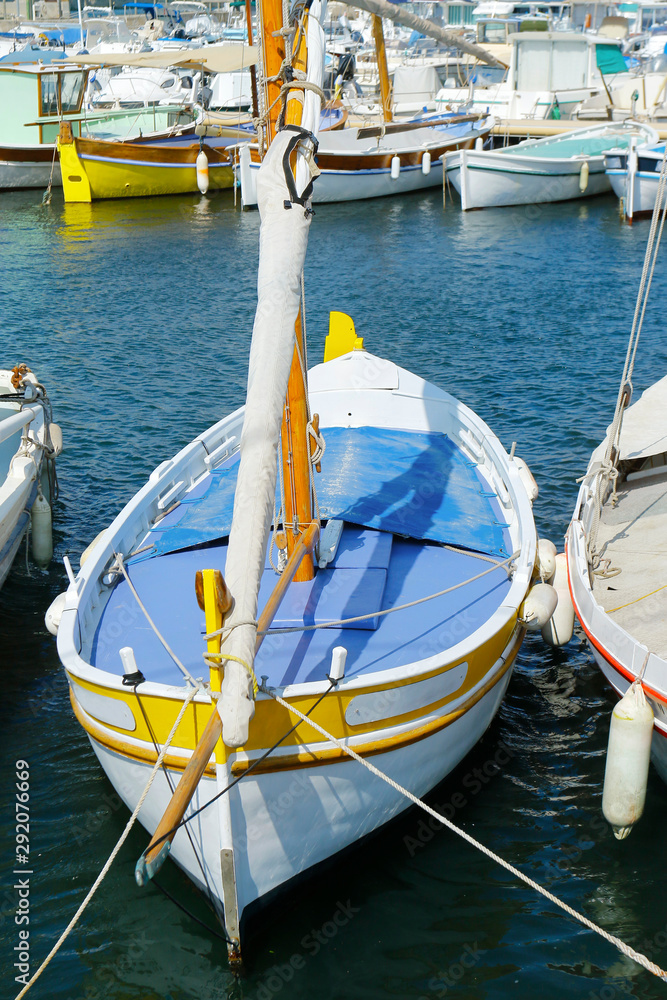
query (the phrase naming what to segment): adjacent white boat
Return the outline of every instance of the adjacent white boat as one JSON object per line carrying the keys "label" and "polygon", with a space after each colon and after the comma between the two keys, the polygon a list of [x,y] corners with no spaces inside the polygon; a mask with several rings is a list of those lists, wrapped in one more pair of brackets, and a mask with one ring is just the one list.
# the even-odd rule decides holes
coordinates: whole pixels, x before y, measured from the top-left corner
{"label": "adjacent white boat", "polygon": [[610,476],[610,463],[606,460],[610,435],[594,452],[580,490],[566,542],[570,586],[576,612],[598,666],[620,698],[639,677],[655,716],[651,756],[662,778],[667,782],[667,597],[665,569],[667,553],[667,376],[650,387],[624,414],[616,460],[617,478]]}
{"label": "adjacent white boat", "polygon": [[657,141],[657,132],[638,122],[607,123],[590,128],[581,128],[555,136],[523,141],[516,145],[492,150],[462,150],[447,154],[445,165],[446,175],[460,196],[463,210],[561,201],[596,195],[610,190],[611,185],[605,170],[605,150],[627,150],[632,142],[648,143]]}
{"label": "adjacent white boat", "polygon": [[[442,185],[442,157],[450,150],[471,147],[488,135],[496,122],[492,116],[451,115],[438,118],[438,125],[430,121],[397,122],[331,131],[321,134],[316,157],[318,172],[312,197],[314,204],[358,200],[406,193]],[[256,179],[261,165],[256,145],[249,144],[240,149],[238,170],[244,209],[257,205]]]}
{"label": "adjacent white boat", "polygon": [[605,169],[614,193],[619,197],[625,218],[631,223],[634,218],[651,215],[656,202],[661,171],[665,155],[665,142],[658,144],[657,137],[646,144],[634,144],[626,151],[610,151],[605,157]]}
{"label": "adjacent white boat", "polygon": [[62,445],[60,429],[51,422],[50,404],[43,388],[32,373],[23,365],[11,370],[0,370],[0,587],[4,583],[30,522],[32,509],[39,494],[42,522],[39,527],[39,544],[46,543],[37,555],[49,554],[50,530],[48,526],[45,536],[44,518],[50,523],[50,516],[44,507],[51,498],[53,477],[46,475],[48,463],[54,460]]}

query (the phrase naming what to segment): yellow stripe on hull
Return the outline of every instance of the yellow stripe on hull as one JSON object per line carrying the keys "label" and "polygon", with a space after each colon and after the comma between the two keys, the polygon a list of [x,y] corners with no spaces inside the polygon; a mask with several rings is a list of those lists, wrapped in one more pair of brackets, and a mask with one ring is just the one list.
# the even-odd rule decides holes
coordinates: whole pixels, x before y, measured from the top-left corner
{"label": "yellow stripe on hull", "polygon": [[[500,681],[512,664],[522,641],[523,630],[516,630],[516,621],[512,620],[483,646],[466,658],[425,673],[382,685],[373,685],[342,692],[332,691],[313,712],[313,719],[339,739],[355,739],[355,749],[362,754],[382,753],[424,738],[450,724],[470,709]],[[112,749],[133,759],[156,761],[153,737],[160,746],[164,742],[182,705],[182,700],[139,693],[142,702],[130,691],[106,688],[70,674],[73,686],[72,701],[76,717],[92,738]],[[387,718],[353,726],[346,721],[346,711],[351,701],[359,696],[397,689],[439,676],[445,681],[447,673],[459,667],[462,661],[468,664],[465,679],[459,688],[436,701],[402,714],[391,715],[388,707]],[[234,775],[245,771],[254,757],[278,740],[298,720],[269,697],[257,700],[248,742],[239,755],[219,742],[217,755],[221,760],[235,758],[232,768]],[[299,748],[296,753],[275,755],[262,764],[262,770],[287,769],[338,761],[345,756],[336,748],[327,747],[308,724],[302,723],[282,744],[282,748]],[[168,765],[177,770],[183,769],[213,709],[209,702],[193,702],[182,721],[172,746],[186,752],[184,757],[170,755]],[[132,729],[124,729],[107,721],[100,723],[77,703],[76,687],[105,698],[109,705],[122,705],[129,709],[134,725]],[[318,695],[303,695],[291,699],[301,712],[308,713],[317,699]],[[410,728],[410,724],[439,713],[423,725]],[[400,728],[402,732],[379,738],[380,732]],[[485,680],[491,665],[500,662],[499,668]],[[459,703],[454,711],[442,713],[453,702]],[[141,705],[150,723],[150,732]],[[368,742],[358,739],[368,735]]]}

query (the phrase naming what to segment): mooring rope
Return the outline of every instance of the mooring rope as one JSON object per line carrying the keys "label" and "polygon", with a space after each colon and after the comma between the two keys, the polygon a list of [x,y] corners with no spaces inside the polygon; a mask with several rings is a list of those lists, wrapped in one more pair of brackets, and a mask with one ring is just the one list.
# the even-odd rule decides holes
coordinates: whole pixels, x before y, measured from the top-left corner
{"label": "mooring rope", "polygon": [[148,781],[133,812],[109,857],[83,901],[56,943],[29,981],[14,999],[21,1000],[50,963],[75,926],[105,877],[114,861],[134,824],[156,776],[161,767],[163,760],[190,703],[203,685],[198,684],[189,690],[170,732],[159,754]]}
{"label": "mooring rope", "polygon": [[618,949],[622,953],[659,978],[667,981],[667,972],[648,958],[577,911],[490,849],[442,815],[400,784],[358,754],[352,749],[290,703],[283,699],[273,691],[267,691],[277,703],[309,725],[344,752],[416,805],[523,882],[567,913],[584,926],[598,934]]}

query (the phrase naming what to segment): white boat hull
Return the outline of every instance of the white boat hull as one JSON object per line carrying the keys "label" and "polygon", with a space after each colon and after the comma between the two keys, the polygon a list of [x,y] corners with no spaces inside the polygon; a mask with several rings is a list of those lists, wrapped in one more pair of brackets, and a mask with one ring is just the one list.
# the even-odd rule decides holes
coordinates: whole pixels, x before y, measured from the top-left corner
{"label": "white boat hull", "polygon": [[[324,765],[249,776],[235,786],[230,794],[232,840],[234,845],[237,893],[239,916],[256,902],[376,830],[412,805],[409,800],[352,760]],[[373,764],[420,797],[446,777],[480,739],[497,712],[511,677],[511,669],[502,671],[497,683],[464,715],[432,735],[404,747],[372,758]],[[204,892],[208,889],[223,903],[220,869],[221,838],[216,808],[203,811],[192,825],[207,879],[185,833],[179,831],[174,840],[170,856]],[[152,768],[117,754],[91,738],[91,743],[106,774],[129,808],[134,809]],[[138,817],[148,831],[153,833],[172,795],[165,778],[160,775],[153,785]],[[228,782],[223,772],[218,781],[211,777],[202,779],[192,805],[195,809],[207,802]],[[177,783],[180,774],[172,771],[172,782]]]}
{"label": "white boat hull", "polygon": [[[606,159],[606,172],[613,191],[622,203],[626,219],[631,222],[633,218],[650,215],[655,205],[660,174],[659,161],[655,170],[643,170],[640,153],[639,169],[631,170],[631,181],[628,174],[627,163],[628,157],[610,154]],[[658,160],[654,155],[651,159]],[[661,153],[658,161],[662,160]]]}
{"label": "white boat hull", "polygon": [[[51,159],[47,161],[33,161],[22,158],[4,158],[0,151],[0,190],[38,188],[46,188],[52,175]],[[62,187],[61,180],[60,168],[57,158],[53,168],[53,186]]]}
{"label": "white boat hull", "polygon": [[464,211],[483,208],[556,202],[597,195],[609,190],[611,186],[606,176],[602,157],[589,158],[589,175],[585,189],[581,189],[581,174],[582,160],[567,161],[528,157],[515,156],[508,153],[478,152],[474,150],[462,150],[448,155],[446,161],[446,176],[461,197],[461,206]]}

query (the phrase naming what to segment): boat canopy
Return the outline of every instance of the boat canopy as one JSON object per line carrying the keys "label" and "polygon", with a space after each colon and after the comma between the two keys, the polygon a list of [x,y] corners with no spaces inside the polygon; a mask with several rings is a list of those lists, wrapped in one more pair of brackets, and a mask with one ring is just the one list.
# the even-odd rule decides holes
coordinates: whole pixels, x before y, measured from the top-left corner
{"label": "boat canopy", "polygon": [[244,46],[236,44],[207,45],[201,48],[133,53],[126,52],[102,54],[90,54],[71,56],[68,61],[82,65],[168,68],[173,66],[203,68],[213,73],[221,73],[232,72],[247,68],[257,63],[257,49],[253,46]]}

